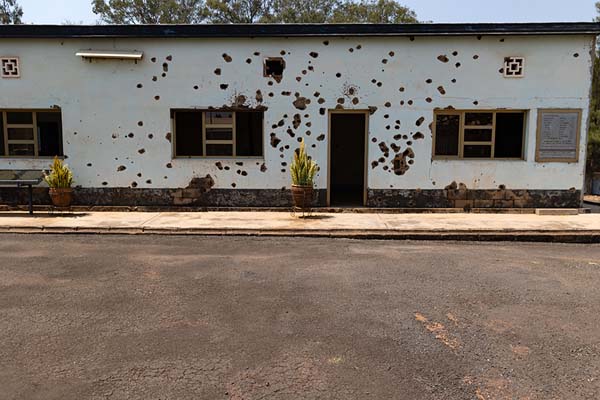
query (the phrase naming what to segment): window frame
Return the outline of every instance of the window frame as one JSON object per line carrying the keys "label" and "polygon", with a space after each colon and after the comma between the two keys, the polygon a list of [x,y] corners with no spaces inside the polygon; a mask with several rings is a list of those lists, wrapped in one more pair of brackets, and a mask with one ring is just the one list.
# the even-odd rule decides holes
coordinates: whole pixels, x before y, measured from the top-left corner
{"label": "window frame", "polygon": [[[262,142],[261,155],[255,156],[240,156],[236,155],[237,136],[236,115],[238,111],[234,110],[201,108],[203,109],[189,108],[178,108],[176,109],[171,109],[171,123],[173,135],[172,146],[172,158],[175,159],[264,159],[265,151],[265,142],[264,129],[265,125],[264,112],[251,110],[238,112],[251,112],[262,113]],[[177,155],[176,150],[177,133],[176,130],[176,118],[177,112],[202,112],[202,149],[203,155],[188,156],[182,155]],[[229,128],[232,128],[232,140],[208,140],[208,143],[206,137],[206,128]],[[206,112],[207,113],[220,111],[232,113],[232,124],[207,124]],[[232,145],[232,155],[206,155],[206,148],[207,144],[222,144]]]}
{"label": "window frame", "polygon": [[[432,160],[450,160],[473,161],[493,160],[502,161],[525,161],[526,147],[525,149],[529,110],[521,109],[489,109],[447,110],[441,109],[434,111],[434,115],[432,129],[433,136],[432,145]],[[518,157],[495,157],[496,127],[496,118],[497,114],[510,114],[512,113],[519,113],[523,114],[523,127],[521,149],[521,155]],[[436,155],[437,123],[437,115],[458,115],[460,120],[459,123],[459,130],[458,155],[454,156],[444,155]],[[465,125],[465,115],[470,113],[479,113],[481,114],[492,113],[492,125],[468,126]],[[492,136],[491,141],[480,142],[464,140],[465,130],[492,129]],[[465,145],[476,145],[491,146],[491,157],[464,157],[464,149]]]}
{"label": "window frame", "polygon": [[[37,113],[61,113],[61,135],[59,145],[60,155],[57,155],[58,158],[64,158],[62,119],[62,109],[0,109],[0,113],[2,117],[3,126],[3,130],[2,134],[4,139],[4,153],[0,155],[0,159],[12,158],[25,159],[52,159],[56,156],[39,156],[39,143],[37,119]],[[8,128],[29,128],[33,129],[33,140],[8,140]],[[34,155],[9,155],[9,144],[34,144]],[[8,124],[7,114],[12,112],[21,113],[32,113],[32,124]]]}

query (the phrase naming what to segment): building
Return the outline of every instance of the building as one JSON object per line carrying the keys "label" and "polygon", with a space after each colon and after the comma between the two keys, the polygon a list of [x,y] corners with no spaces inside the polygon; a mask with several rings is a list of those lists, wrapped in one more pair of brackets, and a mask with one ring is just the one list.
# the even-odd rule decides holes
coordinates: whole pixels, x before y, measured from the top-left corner
{"label": "building", "polygon": [[[64,156],[75,175],[75,204],[103,205],[286,206],[291,203],[289,164],[301,138],[320,167],[316,182],[317,204],[433,208],[579,207],[582,199],[593,54],[600,25],[593,23],[518,24],[320,25],[0,26],[1,97],[0,169],[45,169],[54,155]],[[14,188],[0,188],[0,203],[15,202],[21,194]],[[49,204],[45,188],[36,190],[36,202]]]}

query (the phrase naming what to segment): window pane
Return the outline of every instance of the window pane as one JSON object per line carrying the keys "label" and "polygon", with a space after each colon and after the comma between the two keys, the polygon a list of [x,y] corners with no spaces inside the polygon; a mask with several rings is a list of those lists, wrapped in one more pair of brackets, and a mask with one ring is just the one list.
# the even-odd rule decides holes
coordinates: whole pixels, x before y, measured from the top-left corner
{"label": "window pane", "polygon": [[233,133],[232,128],[206,128],[206,140],[232,140],[233,138]]}
{"label": "window pane", "polygon": [[177,111],[175,114],[175,136],[176,147],[175,152],[176,156],[202,156],[202,112],[190,111]]}
{"label": "window pane", "polygon": [[3,114],[4,113],[0,112],[0,156],[4,156],[5,155],[4,136],[4,129],[3,118]]}
{"label": "window pane", "polygon": [[465,113],[465,126],[476,126],[493,125],[493,113]]}
{"label": "window pane", "polygon": [[464,145],[463,158],[491,158],[491,145]]}
{"label": "window pane", "polygon": [[435,142],[435,155],[448,156],[458,156],[459,144],[460,118],[459,115],[436,115]]}
{"label": "window pane", "polygon": [[464,142],[492,142],[492,129],[465,129],[464,134]]}
{"label": "window pane", "polygon": [[206,120],[206,124],[209,125],[217,124],[224,125],[231,125],[233,122],[233,113],[228,111],[216,111],[212,112],[205,112]]}
{"label": "window pane", "polygon": [[9,155],[12,156],[34,156],[34,145],[32,144],[9,144]]}
{"label": "window pane", "polygon": [[524,118],[524,113],[520,112],[521,113],[497,113],[496,118],[495,158],[522,158],[523,146]]}
{"label": "window pane", "polygon": [[9,128],[7,129],[8,133],[8,140],[34,140],[34,137],[33,128]]}
{"label": "window pane", "polygon": [[38,131],[38,156],[62,156],[62,128],[61,113],[57,112],[38,112],[36,116]]}
{"label": "window pane", "polygon": [[10,124],[32,124],[33,122],[33,117],[31,112],[8,112],[7,115],[7,123]]}
{"label": "window pane", "polygon": [[262,156],[263,152],[263,112],[236,112],[236,156]]}
{"label": "window pane", "polygon": [[209,156],[232,156],[233,154],[233,146],[230,144],[207,144],[206,147],[206,155]]}

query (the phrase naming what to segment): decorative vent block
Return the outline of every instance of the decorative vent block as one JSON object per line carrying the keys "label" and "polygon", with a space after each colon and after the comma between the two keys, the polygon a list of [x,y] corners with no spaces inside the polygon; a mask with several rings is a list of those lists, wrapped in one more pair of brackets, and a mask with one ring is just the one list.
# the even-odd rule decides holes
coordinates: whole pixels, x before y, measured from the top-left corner
{"label": "decorative vent block", "polygon": [[519,78],[524,77],[525,69],[525,57],[517,57],[511,56],[513,57],[506,57],[504,61],[504,78]]}
{"label": "decorative vent block", "polygon": [[1,73],[1,78],[20,78],[20,73],[19,58],[15,57],[0,57]]}

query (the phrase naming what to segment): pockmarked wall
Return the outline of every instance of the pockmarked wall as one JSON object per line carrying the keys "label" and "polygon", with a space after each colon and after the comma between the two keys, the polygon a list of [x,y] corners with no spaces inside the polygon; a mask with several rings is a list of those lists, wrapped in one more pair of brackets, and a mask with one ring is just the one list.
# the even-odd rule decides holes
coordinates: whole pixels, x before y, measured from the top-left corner
{"label": "pockmarked wall", "polygon": [[[280,205],[286,202],[276,194],[290,186],[289,163],[301,137],[320,168],[315,188],[327,190],[328,152],[328,110],[368,110],[367,185],[370,205],[447,206],[447,190],[515,190],[571,193],[569,202],[578,201],[584,180],[585,149],[594,39],[590,36],[359,37],[327,37],[208,39],[0,39],[0,53],[20,58],[21,79],[0,79],[0,109],[62,109],[64,153],[81,189],[80,202],[110,202],[166,203],[232,205]],[[514,109],[527,110],[524,160],[432,160],[432,126],[435,109],[476,110]],[[173,158],[171,109],[222,107],[264,108],[264,158]],[[537,110],[546,108],[583,109],[578,163],[539,163],[535,161]],[[142,61],[86,60],[74,55],[80,49],[144,51]],[[518,79],[504,79],[501,69],[506,56],[526,57],[526,76]],[[0,169],[48,168],[49,159],[0,158]],[[263,76],[264,57],[283,57],[286,65],[281,82]],[[189,187],[193,179],[209,177],[199,185],[210,192],[184,201],[176,189]],[[401,174],[394,170],[393,159],[399,154],[409,158]],[[415,200],[414,193],[432,193],[430,197]],[[260,190],[270,194],[260,201]],[[411,198],[406,204],[396,199]]]}

